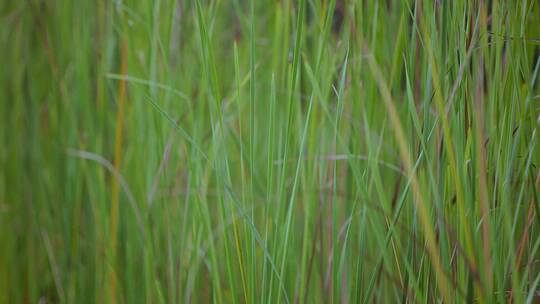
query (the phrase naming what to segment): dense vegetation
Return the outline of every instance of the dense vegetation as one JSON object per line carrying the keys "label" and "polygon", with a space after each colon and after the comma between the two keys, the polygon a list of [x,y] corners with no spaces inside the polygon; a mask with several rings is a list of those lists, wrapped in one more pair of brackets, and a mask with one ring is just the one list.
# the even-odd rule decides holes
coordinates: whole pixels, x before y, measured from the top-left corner
{"label": "dense vegetation", "polygon": [[182,303],[389,303],[534,302],[540,300],[540,156],[537,130],[540,125],[540,1],[531,0],[380,1],[308,0],[153,0],[137,1],[9,0],[0,2],[0,88],[0,303],[134,303],[139,302]]}

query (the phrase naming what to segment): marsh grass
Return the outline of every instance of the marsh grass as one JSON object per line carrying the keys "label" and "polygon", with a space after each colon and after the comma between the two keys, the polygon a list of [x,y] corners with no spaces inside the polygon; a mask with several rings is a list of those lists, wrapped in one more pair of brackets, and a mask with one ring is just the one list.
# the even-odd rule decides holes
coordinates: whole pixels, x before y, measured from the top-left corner
{"label": "marsh grass", "polygon": [[538,1],[343,1],[339,0],[257,1],[158,0],[148,1],[28,1],[3,1],[0,6],[1,73],[0,230],[0,303],[67,302],[123,303],[146,302],[169,303],[289,303],[500,302],[533,303],[540,299],[540,154],[537,142],[540,119],[540,9]]}

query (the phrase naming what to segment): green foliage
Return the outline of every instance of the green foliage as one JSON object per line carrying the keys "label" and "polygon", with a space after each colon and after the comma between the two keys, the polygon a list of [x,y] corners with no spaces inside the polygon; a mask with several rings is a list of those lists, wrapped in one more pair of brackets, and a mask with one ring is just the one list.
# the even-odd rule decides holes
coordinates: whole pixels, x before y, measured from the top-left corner
{"label": "green foliage", "polygon": [[0,3],[1,78],[0,87],[0,303],[125,303],[144,302],[167,303],[388,303],[537,302],[540,298],[540,154],[537,141],[540,122],[540,2],[532,0],[420,1],[262,0],[28,1],[7,0]]}

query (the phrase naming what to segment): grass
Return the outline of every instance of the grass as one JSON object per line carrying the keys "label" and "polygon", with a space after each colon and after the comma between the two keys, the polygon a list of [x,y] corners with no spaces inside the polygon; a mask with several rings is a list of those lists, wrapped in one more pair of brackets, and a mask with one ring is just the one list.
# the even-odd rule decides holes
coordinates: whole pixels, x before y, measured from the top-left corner
{"label": "grass", "polygon": [[0,3],[2,55],[0,111],[0,303],[134,303],[361,303],[443,303],[540,302],[540,151],[537,144],[540,121],[540,3],[536,1],[450,1],[234,0],[70,1],[10,0]]}

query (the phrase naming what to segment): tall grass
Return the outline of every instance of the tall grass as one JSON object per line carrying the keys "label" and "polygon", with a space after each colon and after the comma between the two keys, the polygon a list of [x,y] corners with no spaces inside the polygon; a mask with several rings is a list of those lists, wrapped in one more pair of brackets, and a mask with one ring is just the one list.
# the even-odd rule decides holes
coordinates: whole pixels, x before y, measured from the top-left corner
{"label": "tall grass", "polygon": [[137,303],[361,303],[419,302],[424,303],[501,302],[534,303],[540,300],[540,158],[537,129],[540,125],[540,1],[456,1],[231,0],[73,1],[9,0],[0,2],[1,79],[0,114],[0,303]]}

